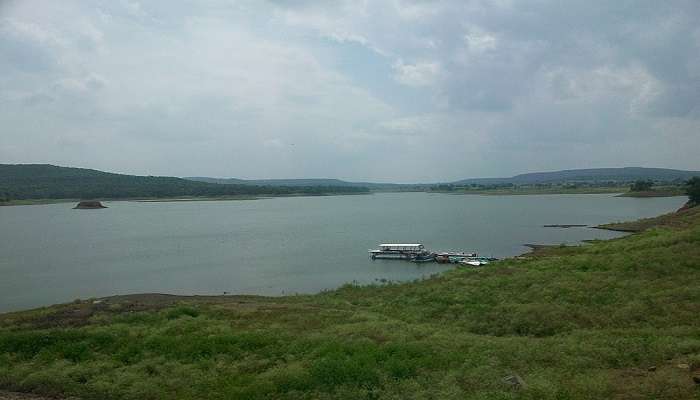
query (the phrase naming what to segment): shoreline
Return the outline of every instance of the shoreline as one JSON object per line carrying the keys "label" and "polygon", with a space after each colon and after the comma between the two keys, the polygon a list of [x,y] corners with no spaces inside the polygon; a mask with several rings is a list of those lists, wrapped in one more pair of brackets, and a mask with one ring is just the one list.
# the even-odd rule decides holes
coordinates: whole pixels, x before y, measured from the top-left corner
{"label": "shoreline", "polygon": [[[220,201],[261,200],[276,198],[299,197],[319,197],[342,196],[370,195],[380,193],[418,193],[460,195],[495,196],[526,196],[549,195],[595,195],[608,194],[623,198],[641,198],[683,197],[687,195],[677,192],[668,191],[660,192],[624,192],[617,190],[563,191],[493,190],[456,192],[452,191],[413,191],[372,190],[361,193],[336,193],[332,192],[315,194],[301,193],[278,195],[243,195],[212,197],[134,198],[105,198],[91,199],[106,202],[118,202],[122,201],[131,202],[156,203],[179,202]],[[35,205],[44,205],[68,203],[81,201],[81,199],[24,199],[18,200],[0,201],[0,207]]]}
{"label": "shoreline", "polygon": [[[132,202],[155,203],[180,202],[217,201],[231,201],[254,200],[260,200],[276,198],[301,197],[320,197],[343,196],[370,195],[374,192],[369,192],[355,193],[334,193],[334,192],[314,194],[304,193],[300,193],[280,195],[243,195],[215,197],[190,197],[158,198],[99,198],[94,200],[106,202]],[[45,205],[80,202],[80,199],[24,199],[22,200],[12,200],[4,202],[0,202],[0,207],[37,205]]]}
{"label": "shoreline", "polygon": [[555,227],[568,228],[569,226],[576,227],[585,227],[593,229],[606,230],[625,234],[616,238],[605,239],[583,240],[583,244],[575,245],[547,244],[539,244],[527,243],[522,245],[530,249],[530,250],[512,258],[544,257],[548,255],[555,249],[575,248],[587,244],[601,241],[605,242],[622,239],[655,227],[678,227],[683,228],[689,225],[689,220],[700,213],[700,207],[688,208],[684,206],[678,210],[652,217],[639,219],[633,221],[613,222],[597,225],[552,225],[546,227]]}
{"label": "shoreline", "polygon": [[640,219],[634,221],[612,222],[590,227],[596,229],[600,229],[632,234],[642,232],[648,229],[656,227],[687,228],[692,224],[692,219],[700,214],[700,206],[692,207],[688,208],[686,204],[678,210],[668,213],[653,217]]}

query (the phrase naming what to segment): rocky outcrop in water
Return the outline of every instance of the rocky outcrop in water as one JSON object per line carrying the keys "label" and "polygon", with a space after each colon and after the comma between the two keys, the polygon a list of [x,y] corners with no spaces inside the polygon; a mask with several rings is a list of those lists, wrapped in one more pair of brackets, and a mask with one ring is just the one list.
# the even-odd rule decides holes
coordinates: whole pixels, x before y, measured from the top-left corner
{"label": "rocky outcrop in water", "polygon": [[97,201],[81,201],[73,208],[76,209],[101,209],[108,208],[101,203],[102,202]]}

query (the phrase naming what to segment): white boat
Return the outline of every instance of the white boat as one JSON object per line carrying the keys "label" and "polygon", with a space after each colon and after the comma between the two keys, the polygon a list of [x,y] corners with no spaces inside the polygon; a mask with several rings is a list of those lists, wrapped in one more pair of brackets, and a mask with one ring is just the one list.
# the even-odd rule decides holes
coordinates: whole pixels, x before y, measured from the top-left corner
{"label": "white boat", "polygon": [[479,266],[488,265],[490,261],[492,261],[496,259],[485,257],[469,257],[459,261],[459,264],[473,266]]}
{"label": "white boat", "polygon": [[369,250],[370,257],[373,259],[402,259],[409,260],[414,259],[420,256],[423,256],[429,253],[422,244],[406,244],[400,243],[394,244],[391,243],[387,244],[380,244],[378,249]]}

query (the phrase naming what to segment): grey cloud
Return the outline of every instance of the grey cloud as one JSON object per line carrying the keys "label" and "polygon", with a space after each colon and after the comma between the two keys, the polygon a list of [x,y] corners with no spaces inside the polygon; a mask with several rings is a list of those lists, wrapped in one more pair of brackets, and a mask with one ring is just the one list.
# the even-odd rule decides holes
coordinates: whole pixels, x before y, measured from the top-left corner
{"label": "grey cloud", "polygon": [[686,83],[666,86],[661,94],[658,94],[649,105],[648,110],[652,115],[661,117],[666,116],[681,118],[700,118],[700,82]]}
{"label": "grey cloud", "polygon": [[20,23],[8,18],[3,18],[0,14],[0,55],[0,66],[5,71],[12,71],[16,73],[29,72],[41,72],[46,73],[52,71],[58,67],[57,61],[50,51],[50,46],[51,34],[42,30],[39,25],[28,23]]}

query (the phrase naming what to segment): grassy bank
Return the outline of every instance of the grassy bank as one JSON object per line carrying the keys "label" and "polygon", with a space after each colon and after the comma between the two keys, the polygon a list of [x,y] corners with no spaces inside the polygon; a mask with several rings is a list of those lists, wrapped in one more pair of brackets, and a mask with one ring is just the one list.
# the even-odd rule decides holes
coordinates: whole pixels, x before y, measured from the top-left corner
{"label": "grassy bank", "polygon": [[668,223],[625,238],[571,248],[550,248],[545,256],[502,261],[482,269],[458,269],[430,279],[412,283],[370,287],[350,286],[316,295],[275,298],[234,296],[218,297],[184,297],[153,295],[116,297],[95,301],[86,301],[0,316],[0,389],[64,397],[77,396],[87,399],[598,399],[697,399],[700,392],[691,378],[700,365],[700,212],[665,217]]}
{"label": "grassy bank", "polygon": [[641,232],[653,228],[662,228],[689,229],[696,225],[700,219],[700,207],[692,207],[694,208],[683,209],[675,213],[667,214],[655,217],[642,219],[634,221],[616,222],[601,225],[596,228],[625,232],[633,232],[631,233]]}

